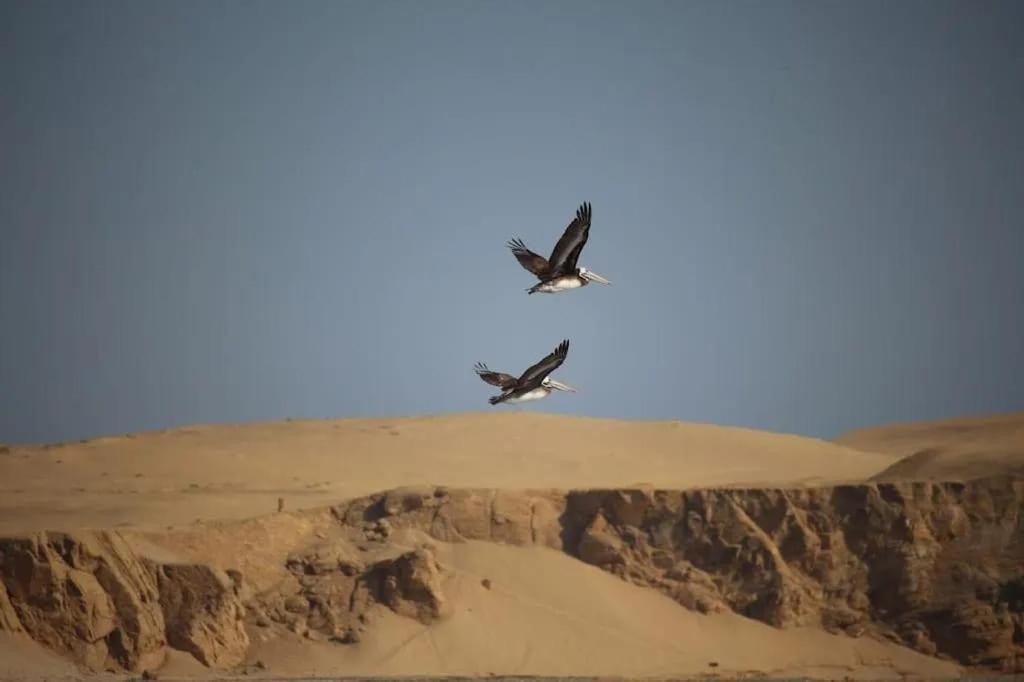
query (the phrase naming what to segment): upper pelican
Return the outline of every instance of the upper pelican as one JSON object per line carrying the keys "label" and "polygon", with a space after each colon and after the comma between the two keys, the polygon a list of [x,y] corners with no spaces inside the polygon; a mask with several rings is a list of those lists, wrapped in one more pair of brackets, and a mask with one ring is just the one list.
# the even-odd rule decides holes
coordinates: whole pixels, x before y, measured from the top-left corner
{"label": "upper pelican", "polygon": [[526,290],[530,294],[537,292],[554,293],[584,286],[592,281],[604,284],[611,284],[607,279],[583,267],[577,267],[577,261],[582,250],[588,239],[591,222],[591,208],[589,202],[584,202],[577,211],[575,219],[570,223],[556,244],[548,260],[529,250],[521,240],[517,238],[506,243],[521,265],[536,276],[541,282]]}
{"label": "upper pelican", "polygon": [[577,392],[574,388],[549,378],[548,375],[560,366],[567,356],[569,341],[564,339],[554,351],[528,369],[517,379],[511,375],[492,371],[483,363],[477,363],[474,370],[484,381],[502,389],[502,394],[489,398],[490,404],[495,405],[503,402],[516,403],[545,398],[551,393],[552,389],[564,391]]}

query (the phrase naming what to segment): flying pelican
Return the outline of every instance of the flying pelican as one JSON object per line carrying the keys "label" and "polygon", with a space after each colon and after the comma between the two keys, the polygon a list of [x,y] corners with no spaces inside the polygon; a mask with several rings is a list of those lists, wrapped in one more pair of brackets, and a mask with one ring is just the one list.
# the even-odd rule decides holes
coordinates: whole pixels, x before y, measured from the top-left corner
{"label": "flying pelican", "polygon": [[537,277],[541,282],[526,290],[530,294],[538,292],[547,293],[555,293],[584,286],[591,282],[610,284],[608,280],[584,267],[577,267],[577,260],[588,239],[591,222],[591,205],[585,201],[577,210],[575,219],[570,223],[556,244],[548,260],[528,249],[520,239],[516,238],[506,244],[523,267]]}
{"label": "flying pelican", "polygon": [[511,375],[492,371],[484,363],[477,363],[474,368],[477,374],[486,382],[502,389],[502,394],[489,398],[490,405],[495,405],[503,402],[516,403],[546,398],[554,390],[576,392],[575,388],[549,378],[548,375],[560,366],[566,358],[570,341],[564,340],[547,356],[529,368],[517,379]]}

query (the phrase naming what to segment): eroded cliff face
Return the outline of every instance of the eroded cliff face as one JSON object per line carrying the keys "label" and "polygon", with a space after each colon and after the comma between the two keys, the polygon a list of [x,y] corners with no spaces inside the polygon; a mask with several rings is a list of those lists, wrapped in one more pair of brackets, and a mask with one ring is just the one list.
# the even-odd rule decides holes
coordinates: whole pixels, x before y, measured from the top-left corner
{"label": "eroded cliff face", "polygon": [[310,547],[279,556],[282,579],[255,592],[238,571],[195,563],[169,564],[139,558],[118,533],[44,533],[25,538],[0,539],[0,630],[23,630],[36,640],[68,654],[89,669],[146,670],[158,666],[168,646],[188,651],[209,667],[229,668],[243,661],[252,631],[268,637],[277,628],[342,645],[359,641],[374,604],[428,624],[446,615],[443,575],[429,541],[410,544],[409,537],[448,542],[474,540],[550,547],[633,582],[660,590],[687,608],[706,612],[732,611],[778,627],[819,624],[834,632],[891,639],[928,654],[1007,671],[1024,671],[1024,480],[1003,478],[960,483],[884,483],[814,489],[513,491],[407,488],[349,501],[332,508],[328,528]]}
{"label": "eroded cliff face", "polygon": [[158,591],[153,577],[117,533],[39,533],[24,538],[0,539],[0,580],[5,586],[14,617],[11,629],[21,629],[39,643],[69,655],[89,670],[120,669],[136,671],[155,668],[163,661],[165,653],[164,623],[158,603]]}
{"label": "eroded cliff face", "polygon": [[348,643],[358,642],[368,626],[368,616],[372,605],[383,605],[398,614],[428,624],[443,616],[445,603],[441,587],[441,570],[429,544],[412,549],[392,546],[383,535],[379,544],[354,546],[346,537],[312,546],[308,551],[291,554],[287,559],[288,577],[269,590],[255,596],[248,605],[251,622],[263,629],[281,627],[311,639]]}
{"label": "eroded cliff face", "polygon": [[141,672],[157,670],[164,661],[169,647],[189,653],[209,668],[228,669],[241,665],[251,643],[246,625],[258,628],[277,622],[300,634],[354,643],[366,626],[365,613],[376,603],[428,624],[441,615],[444,604],[440,589],[440,568],[428,547],[410,551],[381,544],[361,549],[350,546],[343,537],[361,532],[339,527],[340,536],[283,560],[289,579],[255,595],[241,573],[201,563],[166,563],[139,556],[121,534],[113,532],[40,533],[18,538],[0,538],[0,632],[22,633],[77,662],[85,671]]}
{"label": "eroded cliff face", "polygon": [[961,484],[906,483],[848,486],[815,490],[723,490],[683,492],[588,492],[569,495],[564,522],[567,548],[582,559],[635,581],[656,586],[686,605],[705,611],[728,609],[779,627],[814,623],[855,636],[870,633],[898,641],[927,654],[945,654],[965,664],[1024,671],[1024,612],[1021,608],[1021,589],[1024,572],[1024,482],[1002,479]]}
{"label": "eroded cliff face", "polygon": [[633,582],[659,589],[686,607],[704,612],[732,611],[778,627],[819,624],[833,632],[884,637],[928,654],[950,657],[962,663],[1024,672],[1024,479],[999,478],[962,483],[884,483],[812,489],[695,490],[691,491],[632,490],[512,493],[508,491],[423,489],[399,490],[338,506],[335,515],[349,527],[384,518],[391,528],[413,527],[446,541],[473,539],[523,545],[538,544],[561,550]]}
{"label": "eroded cliff face", "polygon": [[23,632],[19,619],[7,593],[4,582],[0,579],[0,632],[19,633]]}
{"label": "eroded cliff face", "polygon": [[230,667],[242,662],[249,644],[249,639],[243,623],[244,611],[242,600],[244,589],[241,575],[237,573],[230,575],[209,565],[157,564],[147,561],[150,571],[155,577],[159,595],[159,609],[163,617],[168,644],[174,648],[188,652],[205,665],[220,668]]}

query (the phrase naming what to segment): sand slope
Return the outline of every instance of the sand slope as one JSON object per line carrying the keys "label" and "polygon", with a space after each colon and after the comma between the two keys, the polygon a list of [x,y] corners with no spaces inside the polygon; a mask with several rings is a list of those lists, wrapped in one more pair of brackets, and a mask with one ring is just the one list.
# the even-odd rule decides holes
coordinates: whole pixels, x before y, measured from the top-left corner
{"label": "sand slope", "polygon": [[0,680],[29,680],[44,679],[48,680],[76,676],[78,672],[75,665],[33,641],[24,635],[0,632]]}
{"label": "sand slope", "polygon": [[512,412],[395,419],[357,419],[198,426],[43,447],[12,447],[0,452],[0,532],[89,527],[160,527],[213,519],[237,519],[273,512],[280,496],[288,509],[309,508],[402,485],[441,484],[456,487],[546,488],[572,489],[647,484],[665,488],[731,485],[809,485],[862,480],[889,465],[892,458],[806,437],[735,428],[675,422],[635,422]]}
{"label": "sand slope", "polygon": [[858,430],[843,434],[834,440],[839,444],[872,452],[890,455],[901,458],[877,474],[874,480],[965,480],[1003,474],[1024,475],[1024,412],[981,417],[969,417],[929,422],[889,425]]}
{"label": "sand slope", "polygon": [[376,612],[369,636],[356,647],[334,646],[293,637],[255,644],[248,658],[264,662],[270,674],[321,676],[344,672],[349,675],[545,675],[549,676],[590,675],[637,677],[695,675],[711,672],[728,675],[757,671],[781,676],[820,675],[832,677],[895,678],[902,672],[934,677],[955,677],[958,667],[888,643],[830,635],[815,629],[781,630],[731,614],[708,616],[685,610],[661,593],[638,587],[551,549],[517,547],[474,541],[455,545],[438,543],[439,558],[449,573],[443,588],[452,609],[446,618],[427,627],[382,608]]}

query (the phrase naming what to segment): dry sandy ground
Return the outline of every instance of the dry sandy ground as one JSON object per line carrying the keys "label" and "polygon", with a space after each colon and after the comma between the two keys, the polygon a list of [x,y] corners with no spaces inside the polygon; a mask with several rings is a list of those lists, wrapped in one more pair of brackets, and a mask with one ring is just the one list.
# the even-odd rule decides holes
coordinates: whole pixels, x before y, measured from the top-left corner
{"label": "dry sandy ground", "polygon": [[[796,436],[680,422],[632,422],[515,413],[391,419],[357,419],[192,427],[46,447],[0,448],[0,533],[79,527],[125,527],[159,529],[196,522],[262,516],[275,511],[279,496],[290,510],[319,506],[401,485],[423,484],[510,489],[618,487],[643,484],[669,489],[733,485],[795,486],[866,480],[908,453],[910,438],[851,434],[840,444]],[[667,676],[756,672],[778,676],[877,678],[956,676],[958,667],[888,643],[834,636],[819,630],[781,630],[733,615],[700,616],[658,593],[632,584],[553,550],[472,542],[458,545],[438,544],[452,615],[428,627],[380,608],[368,636],[356,647],[294,639],[254,640],[249,660],[261,660],[269,670],[249,676],[354,675],[582,675]],[[42,649],[0,637],[0,679],[35,679],[71,673],[66,664]],[[249,523],[278,551],[312,531],[316,513],[305,520],[280,514]],[[175,653],[160,674],[165,678],[209,675],[190,655]],[[221,523],[192,526],[191,537],[208,537],[214,546],[218,532],[234,532]],[[861,450],[874,439],[891,443],[881,454]],[[1019,438],[1020,415],[1008,438]]]}
{"label": "dry sandy ground", "polygon": [[77,674],[75,666],[31,640],[19,635],[0,633],[0,680],[47,679],[71,677]]}
{"label": "dry sandy ground", "polygon": [[849,432],[838,437],[836,443],[866,451],[887,454],[901,459],[876,476],[876,480],[961,480],[984,477],[1004,473],[1024,476],[1024,412],[1008,414],[951,419],[938,421],[881,426]]}
{"label": "dry sandy ground", "polygon": [[736,428],[674,422],[633,422],[523,413],[387,419],[304,421],[191,427],[43,447],[12,447],[0,456],[0,533],[32,530],[131,526],[151,528],[185,524],[200,520],[245,518],[275,511],[280,496],[289,510],[320,506],[402,485],[433,484],[455,487],[569,489],[647,484],[664,488],[730,485],[815,485],[831,482],[863,480],[892,463],[891,456],[871,454],[815,439]]}

